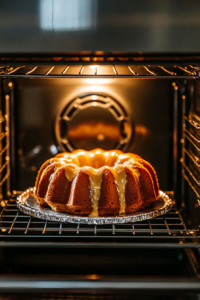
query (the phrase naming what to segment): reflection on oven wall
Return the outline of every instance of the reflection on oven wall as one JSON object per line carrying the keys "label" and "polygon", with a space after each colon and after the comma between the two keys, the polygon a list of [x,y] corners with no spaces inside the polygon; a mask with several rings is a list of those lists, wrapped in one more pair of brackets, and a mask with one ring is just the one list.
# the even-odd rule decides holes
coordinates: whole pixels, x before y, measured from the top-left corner
{"label": "reflection on oven wall", "polygon": [[97,5],[97,0],[67,0],[69,1],[61,0],[40,0],[39,4],[40,18],[40,26],[42,30],[53,31],[70,31],[89,30],[95,27],[96,23]]}
{"label": "reflection on oven wall", "polygon": [[[106,149],[113,149],[117,144],[120,148],[120,140],[126,139],[121,149],[127,152],[133,152],[140,155],[154,166],[158,175],[161,189],[170,191],[171,187],[170,168],[172,167],[170,162],[171,156],[170,150],[171,142],[170,122],[171,96],[169,87],[171,82],[168,80],[157,80],[105,79],[93,79],[53,79],[49,80],[25,79],[17,79],[15,83],[15,92],[18,110],[17,111],[17,129],[16,142],[18,150],[17,173],[17,183],[16,190],[24,190],[29,186],[33,186],[38,170],[44,161],[52,157],[59,152],[66,149],[73,150],[65,144],[61,145],[60,140],[56,134],[56,127],[59,123],[60,117],[65,110],[75,101],[81,97],[88,96],[96,96],[99,100],[103,94],[106,100],[110,98],[114,107],[121,111],[122,117],[126,119],[128,128],[123,129],[121,134],[116,114],[113,111],[109,112],[109,104],[101,103],[97,105],[102,104],[100,118],[96,112],[96,124],[93,114],[93,105],[89,105],[85,111],[87,112],[81,115],[82,121],[90,126],[94,125],[93,131],[96,132],[96,138],[94,135],[86,141],[82,142],[80,137],[75,141],[78,134],[78,129],[83,130],[80,122],[75,126],[77,116],[80,111],[76,112],[72,120],[64,125],[64,143],[67,138],[73,148],[83,145],[83,148],[88,150],[96,146]],[[113,142],[112,139],[112,130],[114,135],[119,134],[119,139]],[[108,128],[109,134],[105,137],[105,133]],[[63,139],[61,131],[59,138]],[[90,103],[95,104],[95,99]],[[104,138],[108,139],[106,144]],[[104,124],[104,127],[98,124]]]}

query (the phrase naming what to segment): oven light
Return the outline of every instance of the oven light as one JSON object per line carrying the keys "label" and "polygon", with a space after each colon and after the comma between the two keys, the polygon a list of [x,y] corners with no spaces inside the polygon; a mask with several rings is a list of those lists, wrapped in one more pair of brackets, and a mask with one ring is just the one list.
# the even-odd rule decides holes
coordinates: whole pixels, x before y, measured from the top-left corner
{"label": "oven light", "polygon": [[[100,86],[94,85],[95,86],[91,86],[91,90],[94,92],[99,92],[100,90]],[[94,100],[95,100],[95,99],[94,98]]]}
{"label": "oven light", "polygon": [[86,78],[88,79],[83,79],[83,81],[87,84],[94,85],[98,85],[96,86],[100,85],[104,85],[107,84],[105,85],[112,83],[113,81],[113,79],[105,78]]}
{"label": "oven light", "polygon": [[99,65],[92,65],[88,66],[91,68],[95,68],[95,69],[99,67]]}
{"label": "oven light", "polygon": [[100,276],[96,274],[89,274],[88,276],[87,274],[87,279],[93,279],[93,280],[101,278],[100,277]]}
{"label": "oven light", "polygon": [[97,68],[100,66],[96,65],[90,65],[92,66],[88,66],[93,69],[94,69],[94,72],[96,76],[97,74]]}

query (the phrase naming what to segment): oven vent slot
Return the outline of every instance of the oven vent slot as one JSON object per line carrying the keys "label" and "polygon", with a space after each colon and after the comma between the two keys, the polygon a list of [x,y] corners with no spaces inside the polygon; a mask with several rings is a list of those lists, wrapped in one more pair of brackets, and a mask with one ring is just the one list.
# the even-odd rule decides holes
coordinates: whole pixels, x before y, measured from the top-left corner
{"label": "oven vent slot", "polygon": [[194,65],[154,65],[132,64],[105,65],[98,63],[98,65],[94,65],[94,63],[86,63],[78,65],[72,64],[67,65],[63,62],[54,63],[54,65],[48,65],[43,63],[36,65],[27,64],[19,65],[0,65],[0,77],[16,77],[39,78],[106,78],[172,78],[170,79],[177,78],[199,78],[200,72],[200,66]]}

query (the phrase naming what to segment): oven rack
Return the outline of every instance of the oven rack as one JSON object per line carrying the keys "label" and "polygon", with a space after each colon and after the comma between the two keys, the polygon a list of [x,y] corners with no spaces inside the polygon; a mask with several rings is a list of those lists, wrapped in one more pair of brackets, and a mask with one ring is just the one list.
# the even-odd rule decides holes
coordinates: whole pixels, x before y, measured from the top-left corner
{"label": "oven rack", "polygon": [[[156,300],[161,299],[165,300],[170,298],[171,299],[197,299],[195,296],[199,294],[200,288],[199,280],[195,279],[186,280],[172,279],[166,280],[154,279],[156,280],[148,279],[141,280],[139,279],[87,279],[83,278],[79,279],[61,279],[57,278],[53,279],[37,277],[25,278],[7,277],[7,276],[0,281],[0,290],[4,296],[0,300],[20,300],[24,299],[29,300],[103,300],[130,300],[134,299],[139,300],[152,299]],[[186,296],[193,296],[196,298],[189,298]]]}
{"label": "oven rack", "polygon": [[191,53],[186,54],[181,53],[177,54],[179,55],[171,53],[169,57],[169,53],[142,53],[126,52],[122,52],[88,51],[82,51],[80,52],[75,52],[33,53],[0,53],[0,61],[3,63],[16,63],[20,64],[22,62],[26,64],[30,63],[43,63],[50,64],[50,62],[59,64],[63,64],[63,62],[68,62],[71,64],[77,64],[77,62],[88,63],[92,63],[109,64],[113,63],[114,64],[127,64],[134,61],[134,64],[151,64],[160,65],[168,63],[173,64],[185,64],[198,65],[200,61],[200,57],[199,54]]}
{"label": "oven rack", "polygon": [[114,247],[140,247],[138,246],[156,247],[160,245],[168,247],[200,247],[200,234],[199,230],[194,230],[188,229],[180,212],[174,208],[166,214],[150,220],[139,222],[116,225],[91,225],[54,222],[40,219],[26,215],[19,211],[15,199],[11,199],[7,201],[1,201],[2,210],[0,214],[0,240],[1,246],[22,245],[30,246],[34,240],[34,246],[43,245],[49,245],[60,246],[62,245],[67,247],[74,246],[105,247],[109,246]]}
{"label": "oven rack", "polygon": [[[53,293],[49,294],[43,293],[42,295],[28,294],[19,294],[15,295],[11,294],[7,294],[6,296],[0,296],[0,300],[24,300],[22,299],[31,300],[133,300],[132,295],[116,294],[116,290],[113,294],[108,293],[108,294],[103,293],[97,294],[82,294],[84,293],[78,294],[72,294],[71,292],[68,294],[57,293],[59,294]],[[136,298],[134,297],[137,300],[145,300],[144,296],[139,296],[139,299],[136,295]],[[157,300],[160,299],[158,294],[158,296],[154,296],[153,300]],[[163,295],[162,298],[164,300],[168,299],[168,296],[164,297]],[[175,297],[171,298],[174,299],[174,298]]]}
{"label": "oven rack", "polygon": [[10,96],[6,94],[4,101],[4,109],[0,111],[0,199],[4,198],[3,197],[3,184],[6,183],[7,196],[10,196],[10,179],[9,181],[10,173]]}
{"label": "oven rack", "polygon": [[[200,151],[200,139],[195,136],[193,132],[191,132],[191,130],[187,128],[186,124],[183,124],[183,142],[182,140],[183,145],[182,149],[183,153],[183,158],[181,158],[182,168],[182,173],[184,178],[188,183],[194,192],[196,196],[198,204],[200,205],[200,193],[196,187],[194,186],[200,187],[200,181],[195,174],[195,171],[191,168],[187,162],[187,158],[188,159],[194,164],[194,168],[200,169],[200,158],[194,155],[190,150],[186,148],[186,141],[193,147],[194,147],[198,154]],[[200,122],[194,118],[194,117],[192,113],[189,117],[185,115],[183,116],[185,121],[190,125],[196,130],[200,130]]]}
{"label": "oven rack", "polygon": [[95,64],[90,62],[84,62],[84,64],[77,65],[71,64],[67,65],[63,63],[62,64],[54,62],[53,65],[42,64],[32,65],[25,65],[27,64],[19,65],[0,65],[0,77],[16,77],[39,78],[106,78],[169,78],[173,79],[181,78],[179,79],[188,78],[199,78],[200,74],[200,66],[194,65],[189,65],[184,66],[178,65],[137,65],[139,64],[131,65],[124,64],[112,65],[107,65],[99,63]]}

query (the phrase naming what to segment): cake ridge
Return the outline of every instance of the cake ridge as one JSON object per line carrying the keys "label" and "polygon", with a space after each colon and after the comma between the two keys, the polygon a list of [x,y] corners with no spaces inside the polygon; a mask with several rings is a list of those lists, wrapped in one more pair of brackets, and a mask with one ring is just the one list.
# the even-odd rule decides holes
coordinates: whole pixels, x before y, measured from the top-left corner
{"label": "cake ridge", "polygon": [[[146,193],[152,198],[148,201],[144,200],[149,203],[155,201],[158,196],[159,187],[157,177],[155,171],[151,165],[136,154],[130,153],[124,153],[119,150],[114,150],[106,151],[98,148],[90,151],[80,150],[76,150],[71,153],[63,153],[58,155],[44,163],[38,173],[36,180],[36,196],[40,204],[45,205],[49,205],[54,210],[59,209],[58,211],[65,209],[68,210],[67,205],[70,206],[70,200],[72,204],[73,190],[75,185],[74,181],[77,176],[81,172],[87,175],[89,179],[90,199],[92,210],[88,217],[98,217],[99,213],[99,204],[102,188],[102,178],[105,171],[109,171],[112,173],[117,191],[119,204],[119,214],[123,214],[127,212],[126,205],[126,199],[125,195],[127,194],[126,187],[128,182],[127,177],[127,169],[136,179],[137,183],[135,182],[135,188],[140,190],[145,188],[141,187],[140,176],[141,171],[148,184],[146,188]],[[66,199],[66,208],[62,208],[55,207],[54,202],[49,195],[50,195],[49,190],[52,190],[51,183],[51,179],[57,174],[59,169],[62,169],[67,182],[71,182],[69,195],[69,199]],[[44,180],[47,176],[48,171],[53,171],[49,178],[48,177],[49,183],[45,196],[42,194],[44,200],[42,200],[40,189],[42,183],[45,187],[47,181]]]}

